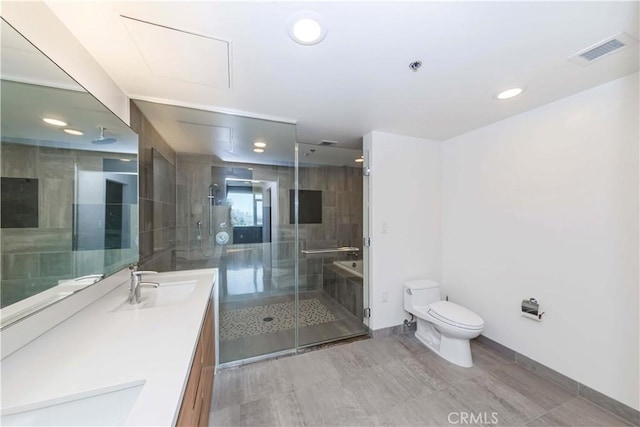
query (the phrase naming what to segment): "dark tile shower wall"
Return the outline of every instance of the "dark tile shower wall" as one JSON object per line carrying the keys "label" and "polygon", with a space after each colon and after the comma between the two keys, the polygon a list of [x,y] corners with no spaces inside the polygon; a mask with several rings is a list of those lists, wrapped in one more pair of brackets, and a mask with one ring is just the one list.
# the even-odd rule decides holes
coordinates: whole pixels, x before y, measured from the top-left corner
{"label": "dark tile shower wall", "polygon": [[[216,267],[220,255],[218,250],[214,254],[207,251],[214,246],[214,236],[208,234],[208,199],[209,187],[212,183],[211,168],[213,160],[211,156],[179,154],[177,158],[177,166],[178,188],[177,197],[178,201],[177,208],[177,228],[176,232],[177,242],[176,249],[177,269]],[[202,221],[202,242],[196,241],[196,225],[198,221]],[[200,244],[211,257],[208,257],[200,251]]]}
{"label": "dark tile shower wall", "polygon": [[[363,181],[361,168],[326,166],[319,167],[300,167],[299,172],[299,189],[304,190],[322,190],[323,200],[322,224],[301,224],[299,228],[300,250],[307,249],[333,248],[347,246],[362,248],[363,218],[363,202],[362,191]],[[309,289],[321,289],[323,285],[323,265],[330,263],[337,259],[349,258],[351,254],[341,254],[311,255],[301,255],[299,267],[301,288],[306,277],[305,286]]]}
{"label": "dark tile shower wall", "polygon": [[325,264],[323,267],[323,290],[357,318],[362,320],[364,307],[363,302],[363,279],[359,277],[348,274],[342,269],[332,264]]}
{"label": "dark tile shower wall", "polygon": [[[62,280],[89,274],[98,273],[94,269],[101,265],[107,270],[122,258],[121,251],[128,249],[73,251],[72,239],[75,167],[85,171],[102,171],[104,158],[113,158],[114,154],[92,151],[84,151],[42,147],[2,142],[1,164],[2,177],[23,178],[38,178],[38,223],[36,227],[22,228],[4,228],[0,231],[2,250],[2,307],[43,291],[57,284],[58,280]],[[136,215],[137,205],[131,205],[132,215]],[[128,157],[123,154],[117,154],[118,158]],[[12,207],[2,206],[3,211]]]}
{"label": "dark tile shower wall", "polygon": [[175,269],[174,254],[176,242],[176,153],[160,135],[132,101],[130,114],[131,128],[139,135],[139,183],[140,193],[139,236],[140,264],[141,268],[158,271],[170,271]]}
{"label": "dark tile shower wall", "polygon": [[[213,255],[208,258],[199,251],[199,242],[195,240],[195,224],[201,220],[205,230],[208,223],[208,209],[206,196],[213,181],[219,181],[223,187],[225,170],[253,168],[248,179],[277,182],[277,195],[273,194],[273,215],[278,218],[277,226],[272,229],[272,266],[279,270],[278,279],[280,288],[293,287],[294,281],[295,246],[295,224],[290,224],[289,191],[295,188],[295,172],[294,167],[222,163],[209,156],[182,155],[178,155],[179,198],[177,225],[177,252],[184,265],[218,267],[224,250],[212,242],[208,233],[203,232],[203,244],[205,248],[213,248]],[[328,248],[343,246],[362,247],[362,172],[360,168],[322,166],[318,167],[304,167],[299,170],[300,189],[322,191],[323,204],[321,224],[303,224],[299,225],[300,249]],[[322,289],[323,265],[350,256],[347,254],[301,255],[299,267],[301,290]],[[228,260],[240,254],[227,254],[224,259]],[[220,197],[224,197],[224,189],[219,188]],[[212,166],[217,173],[213,177]]]}
{"label": "dark tile shower wall", "polygon": [[[228,222],[229,207],[222,205],[213,206],[213,234],[209,235],[209,201],[207,197],[210,185],[217,184],[216,200],[224,200],[226,196],[224,185],[226,177],[236,176],[241,172],[247,175],[247,179],[275,182],[279,180],[278,170],[276,166],[222,163],[211,156],[180,154],[178,158],[178,185],[177,246],[176,251],[178,262],[183,264],[185,268],[220,267],[221,259],[232,262],[240,262],[243,255],[239,253],[227,253],[226,248],[231,246],[224,247],[215,243],[215,233],[222,230],[219,225],[220,222]],[[196,240],[196,223],[202,221],[202,241]],[[230,224],[226,231],[233,235]],[[205,253],[200,249],[201,245],[205,249]],[[264,251],[254,246],[256,251]],[[254,168],[250,173],[248,167]]]}

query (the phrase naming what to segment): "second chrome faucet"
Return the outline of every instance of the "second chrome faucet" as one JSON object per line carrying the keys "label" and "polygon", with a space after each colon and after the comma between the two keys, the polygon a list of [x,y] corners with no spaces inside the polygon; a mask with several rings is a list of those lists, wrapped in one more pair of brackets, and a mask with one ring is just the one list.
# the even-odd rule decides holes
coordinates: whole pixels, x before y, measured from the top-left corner
{"label": "second chrome faucet", "polygon": [[159,283],[155,282],[146,282],[142,281],[143,275],[156,274],[158,273],[155,271],[137,271],[136,268],[131,268],[131,278],[129,294],[129,299],[128,300],[130,304],[137,304],[141,302],[141,295],[140,288],[144,286],[150,286],[155,288],[159,287]]}

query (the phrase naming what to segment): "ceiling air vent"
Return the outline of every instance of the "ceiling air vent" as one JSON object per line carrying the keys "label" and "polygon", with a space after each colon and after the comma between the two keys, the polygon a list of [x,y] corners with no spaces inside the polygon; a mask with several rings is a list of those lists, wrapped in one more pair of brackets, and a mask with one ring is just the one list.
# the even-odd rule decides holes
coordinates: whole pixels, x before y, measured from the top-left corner
{"label": "ceiling air vent", "polygon": [[569,57],[568,60],[577,64],[584,66],[589,65],[613,53],[618,52],[625,47],[629,46],[636,43],[635,39],[625,33],[619,33],[585,49]]}

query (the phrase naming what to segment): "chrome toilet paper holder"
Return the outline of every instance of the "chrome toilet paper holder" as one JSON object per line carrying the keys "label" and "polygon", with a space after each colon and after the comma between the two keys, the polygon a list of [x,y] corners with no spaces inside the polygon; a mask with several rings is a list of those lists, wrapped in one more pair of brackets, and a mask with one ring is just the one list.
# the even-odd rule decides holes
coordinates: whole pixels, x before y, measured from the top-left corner
{"label": "chrome toilet paper holder", "polygon": [[538,321],[542,321],[542,317],[545,312],[541,312],[539,303],[536,298],[531,298],[527,299],[523,299],[521,305],[521,315],[527,318]]}

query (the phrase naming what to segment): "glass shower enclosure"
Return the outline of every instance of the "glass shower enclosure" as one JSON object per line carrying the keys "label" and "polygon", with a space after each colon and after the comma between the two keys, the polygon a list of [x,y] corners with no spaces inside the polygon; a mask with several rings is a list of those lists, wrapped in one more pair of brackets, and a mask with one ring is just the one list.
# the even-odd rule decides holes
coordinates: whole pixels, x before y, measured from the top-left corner
{"label": "glass shower enclosure", "polygon": [[[296,143],[296,126],[292,124],[172,106],[162,106],[164,114],[177,117],[184,137],[202,138],[211,144],[212,154],[194,154],[178,153],[176,170],[177,196],[175,269],[218,268],[218,364],[235,364],[295,351],[302,347],[368,333],[365,315],[368,302],[362,271],[362,184],[361,151]],[[265,143],[264,152],[253,152],[256,141]],[[160,108],[138,100],[140,108]]]}

